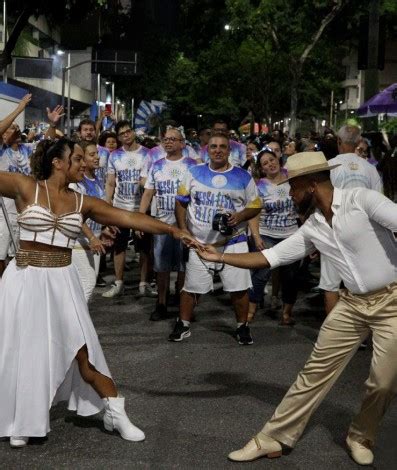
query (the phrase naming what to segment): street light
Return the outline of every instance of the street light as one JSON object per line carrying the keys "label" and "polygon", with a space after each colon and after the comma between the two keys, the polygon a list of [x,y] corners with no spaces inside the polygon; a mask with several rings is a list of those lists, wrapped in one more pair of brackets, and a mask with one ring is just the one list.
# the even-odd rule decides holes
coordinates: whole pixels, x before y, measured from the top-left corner
{"label": "street light", "polygon": [[228,31],[232,28],[231,27],[229,24],[225,24],[227,25],[224,25],[224,29],[227,31]]}
{"label": "street light", "polygon": [[62,50],[58,49],[56,53],[58,56],[61,56],[65,54],[66,53]]}

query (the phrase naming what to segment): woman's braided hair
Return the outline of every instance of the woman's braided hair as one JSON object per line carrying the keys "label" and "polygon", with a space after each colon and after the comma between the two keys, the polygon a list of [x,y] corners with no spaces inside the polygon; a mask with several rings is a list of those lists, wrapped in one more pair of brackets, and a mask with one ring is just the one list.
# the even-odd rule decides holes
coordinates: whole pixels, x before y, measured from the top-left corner
{"label": "woman's braided hair", "polygon": [[63,159],[65,150],[68,148],[73,152],[76,143],[66,138],[62,138],[58,140],[44,140],[39,143],[35,152],[31,155],[30,164],[33,177],[38,180],[45,180],[49,178],[53,170],[52,161],[56,158]]}

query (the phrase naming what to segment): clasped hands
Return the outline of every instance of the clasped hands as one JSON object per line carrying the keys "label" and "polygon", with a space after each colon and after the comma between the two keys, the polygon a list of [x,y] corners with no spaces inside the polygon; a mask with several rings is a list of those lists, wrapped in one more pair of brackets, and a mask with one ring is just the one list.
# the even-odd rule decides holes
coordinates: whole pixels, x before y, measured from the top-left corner
{"label": "clasped hands", "polygon": [[179,238],[184,244],[186,246],[194,249],[199,256],[203,259],[207,261],[216,262],[222,262],[221,259],[222,254],[218,252],[216,248],[212,245],[202,243],[198,241],[186,230],[181,230],[178,234],[177,238]]}

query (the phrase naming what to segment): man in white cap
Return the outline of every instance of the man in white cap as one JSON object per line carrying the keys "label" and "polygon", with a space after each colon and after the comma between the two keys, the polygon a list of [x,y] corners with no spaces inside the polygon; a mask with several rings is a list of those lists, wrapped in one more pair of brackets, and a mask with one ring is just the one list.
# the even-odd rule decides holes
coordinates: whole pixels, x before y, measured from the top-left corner
{"label": "man in white cap", "polygon": [[397,230],[397,205],[377,191],[362,188],[340,189],[333,186],[330,180],[330,171],[334,166],[329,164],[321,152],[306,152],[292,155],[287,162],[288,177],[291,186],[290,195],[301,213],[311,213],[305,223],[296,233],[273,248],[253,253],[220,255],[213,247],[208,246],[206,251],[198,253],[205,259],[214,262],[222,262],[241,268],[273,268],[296,261],[317,249],[332,265],[339,274],[346,288],[341,293],[339,301],[323,323],[311,356],[271,418],[260,432],[243,448],[228,454],[232,461],[251,461],[263,456],[272,458],[282,455],[282,444],[293,448],[304,430],[311,415],[324,398],[358,348],[362,340],[371,330],[373,337],[373,358],[361,409],[350,425],[346,442],[353,459],[360,465],[371,465],[374,457],[372,449],[379,424],[397,390],[397,248],[392,232]]}

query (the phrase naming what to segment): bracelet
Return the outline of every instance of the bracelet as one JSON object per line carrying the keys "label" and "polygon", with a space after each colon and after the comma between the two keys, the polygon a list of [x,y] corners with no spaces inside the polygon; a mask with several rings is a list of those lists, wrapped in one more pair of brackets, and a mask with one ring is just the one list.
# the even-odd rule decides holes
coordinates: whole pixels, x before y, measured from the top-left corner
{"label": "bracelet", "polygon": [[91,241],[95,238],[97,237],[94,235],[89,238],[89,243],[91,243]]}
{"label": "bracelet", "polygon": [[224,266],[225,262],[224,259],[225,253],[226,252],[223,252],[220,259],[220,264],[221,262]]}

